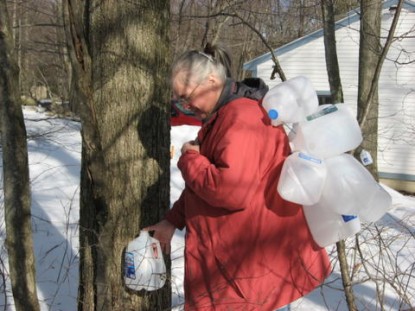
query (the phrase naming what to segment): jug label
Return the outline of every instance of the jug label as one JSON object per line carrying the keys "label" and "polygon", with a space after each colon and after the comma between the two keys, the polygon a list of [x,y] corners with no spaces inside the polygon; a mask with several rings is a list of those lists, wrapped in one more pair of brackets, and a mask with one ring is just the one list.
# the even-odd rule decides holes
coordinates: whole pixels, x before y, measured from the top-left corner
{"label": "jug label", "polygon": [[159,259],[158,247],[157,243],[153,242],[151,245],[153,258],[155,259]]}
{"label": "jug label", "polygon": [[306,117],[307,121],[310,121],[328,114],[334,112],[338,110],[338,109],[335,105],[331,105],[327,107],[326,107],[321,110]]}
{"label": "jug label", "polygon": [[125,276],[128,278],[132,279],[136,279],[136,274],[134,262],[134,254],[130,252],[126,252],[125,255]]}
{"label": "jug label", "polygon": [[344,222],[346,223],[350,221],[352,221],[352,220],[357,218],[357,216],[353,215],[341,215],[343,219]]}
{"label": "jug label", "polygon": [[366,150],[362,150],[361,154],[360,152],[360,157],[362,164],[366,166],[372,164],[373,162],[373,158],[372,158],[370,153]]}
{"label": "jug label", "polygon": [[323,163],[322,162],[321,160],[300,152],[300,153],[297,155],[301,158],[305,160],[306,160],[319,164]]}

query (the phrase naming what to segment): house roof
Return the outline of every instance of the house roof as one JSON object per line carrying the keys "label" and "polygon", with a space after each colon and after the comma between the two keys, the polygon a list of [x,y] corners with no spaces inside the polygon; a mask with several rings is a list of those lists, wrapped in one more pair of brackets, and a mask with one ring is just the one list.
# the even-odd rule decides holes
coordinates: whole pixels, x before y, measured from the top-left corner
{"label": "house roof", "polygon": [[[318,39],[324,36],[324,32],[323,28],[318,30],[284,45],[278,48],[273,51],[277,57],[311,41]],[[335,30],[346,27],[360,19],[360,8],[349,12],[346,17],[340,20],[335,23]],[[268,52],[245,63],[243,69],[247,71],[256,71],[257,66],[271,59],[271,52]],[[403,7],[409,10],[415,10],[415,2],[413,1],[405,0]],[[398,0],[386,0],[383,4],[383,8],[387,9],[398,3]]]}

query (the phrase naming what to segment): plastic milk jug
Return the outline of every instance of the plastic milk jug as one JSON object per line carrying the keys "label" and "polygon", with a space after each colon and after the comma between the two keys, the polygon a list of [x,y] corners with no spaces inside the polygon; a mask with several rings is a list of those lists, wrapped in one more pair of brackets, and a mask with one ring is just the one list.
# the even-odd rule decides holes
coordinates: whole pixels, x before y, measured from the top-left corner
{"label": "plastic milk jug", "polygon": [[156,290],[164,286],[166,279],[166,269],[159,241],[149,235],[148,231],[141,231],[139,236],[128,244],[125,254],[124,279],[126,286],[131,289],[137,291],[143,289],[149,291]]}
{"label": "plastic milk jug", "polygon": [[327,206],[320,203],[310,206],[304,206],[303,208],[306,220],[311,233],[315,242],[321,247],[325,247],[354,235],[361,230],[361,224],[358,216],[354,215],[341,215],[336,213]]}
{"label": "plastic milk jug", "polygon": [[311,114],[317,110],[318,106],[318,97],[309,80],[303,76],[299,76],[280,83],[269,90],[263,99],[262,104],[271,120],[272,126],[277,126],[286,123],[293,123],[303,121],[307,115]]}
{"label": "plastic milk jug", "polygon": [[326,178],[327,171],[325,163],[321,160],[310,156],[300,152],[295,152],[286,158],[283,165],[279,182],[277,188],[278,192],[285,200],[297,203],[303,205],[311,205],[317,203],[320,198]]}
{"label": "plastic milk jug", "polygon": [[295,151],[302,151],[314,156],[324,159],[330,157],[349,151],[359,146],[362,141],[362,134],[356,118],[353,115],[350,109],[342,103],[337,105],[322,105],[317,112],[311,115],[307,116],[307,121],[300,122],[296,128],[296,133],[291,142]]}
{"label": "plastic milk jug", "polygon": [[392,208],[392,198],[388,192],[377,183],[375,188],[371,194],[366,206],[360,210],[359,216],[362,221],[375,222],[385,215],[388,210]]}
{"label": "plastic milk jug", "polygon": [[350,154],[342,154],[325,159],[327,169],[326,182],[321,195],[320,203],[326,206],[338,214],[355,215],[359,215],[363,221],[376,221],[385,214],[391,205],[391,197],[376,181],[366,168]]}

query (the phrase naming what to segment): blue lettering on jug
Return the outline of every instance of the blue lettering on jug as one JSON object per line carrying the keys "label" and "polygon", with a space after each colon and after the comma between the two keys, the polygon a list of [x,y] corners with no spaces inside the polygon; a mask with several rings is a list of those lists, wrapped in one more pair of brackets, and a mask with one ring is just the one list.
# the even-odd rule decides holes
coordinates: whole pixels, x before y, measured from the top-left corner
{"label": "blue lettering on jug", "polygon": [[277,110],[273,109],[272,109],[268,111],[268,116],[269,116],[271,120],[275,120],[277,119],[279,115]]}
{"label": "blue lettering on jug", "polygon": [[301,158],[305,160],[306,160],[319,164],[323,163],[322,162],[320,159],[316,158],[313,157],[308,155],[301,152],[297,155]]}
{"label": "blue lettering on jug", "polygon": [[125,276],[128,278],[132,279],[136,279],[136,274],[134,262],[134,254],[130,252],[126,252],[125,257]]}
{"label": "blue lettering on jug", "polygon": [[343,219],[344,222],[346,223],[350,221],[352,221],[352,220],[357,218],[357,216],[353,215],[341,215]]}

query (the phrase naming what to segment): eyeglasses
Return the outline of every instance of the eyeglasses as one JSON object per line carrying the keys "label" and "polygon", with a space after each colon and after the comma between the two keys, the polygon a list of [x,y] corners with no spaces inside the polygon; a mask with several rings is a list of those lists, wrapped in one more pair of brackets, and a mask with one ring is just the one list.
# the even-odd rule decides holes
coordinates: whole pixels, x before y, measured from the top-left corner
{"label": "eyeglasses", "polygon": [[192,98],[194,93],[196,90],[200,85],[200,83],[195,86],[195,87],[190,93],[189,95],[185,96],[179,96],[181,97],[177,98],[176,103],[184,108],[184,109],[189,110],[190,110],[190,103],[192,102],[193,98]]}

